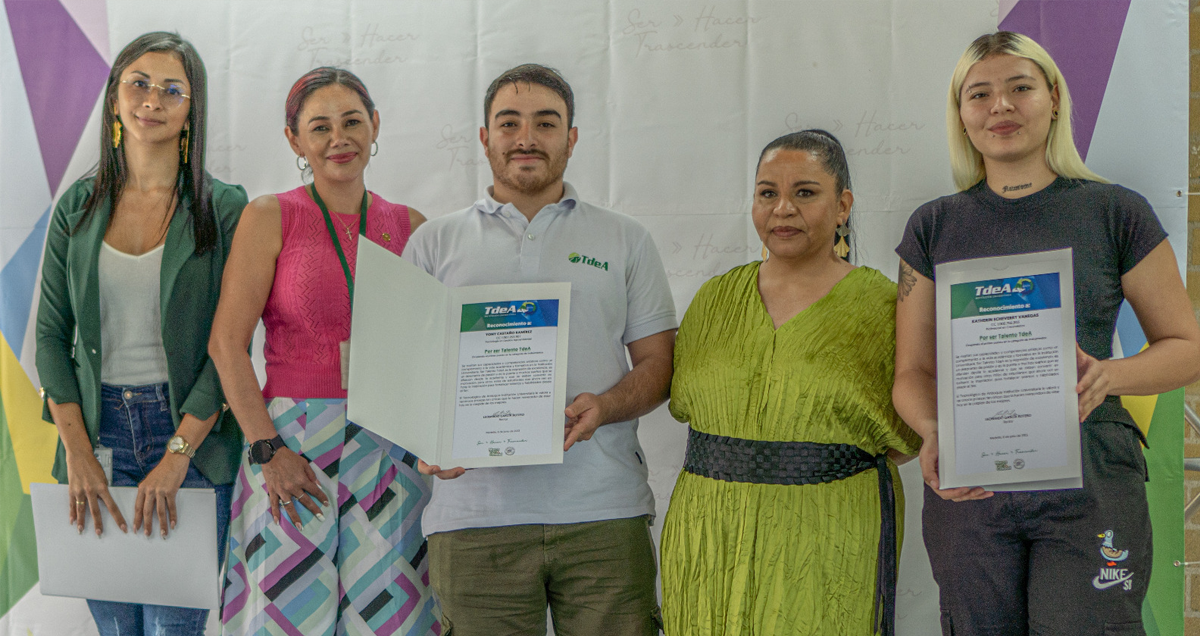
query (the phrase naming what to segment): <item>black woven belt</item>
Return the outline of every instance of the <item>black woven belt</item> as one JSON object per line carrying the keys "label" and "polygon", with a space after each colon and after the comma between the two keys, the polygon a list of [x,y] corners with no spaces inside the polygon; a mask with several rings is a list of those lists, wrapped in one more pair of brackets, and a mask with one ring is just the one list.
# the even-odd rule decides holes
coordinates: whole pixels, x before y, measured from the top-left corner
{"label": "black woven belt", "polygon": [[792,485],[815,485],[844,479],[873,468],[877,470],[881,505],[881,525],[877,564],[877,580],[875,604],[876,633],[886,636],[894,636],[895,602],[897,571],[897,529],[895,515],[895,499],[891,475],[884,454],[873,456],[855,445],[800,442],[772,442],[713,435],[690,429],[683,469],[692,474],[724,481],[763,484]]}

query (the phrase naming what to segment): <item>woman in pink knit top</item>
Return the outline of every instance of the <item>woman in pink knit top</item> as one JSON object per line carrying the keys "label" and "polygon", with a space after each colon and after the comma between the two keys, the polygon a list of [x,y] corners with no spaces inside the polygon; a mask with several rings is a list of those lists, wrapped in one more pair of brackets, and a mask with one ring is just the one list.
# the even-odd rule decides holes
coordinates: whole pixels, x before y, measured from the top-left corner
{"label": "woman in pink knit top", "polygon": [[[390,203],[364,189],[364,168],[378,149],[379,114],[362,82],[349,71],[323,66],[297,80],[287,99],[285,133],[303,173],[311,169],[313,185],[257,198],[247,206],[234,239],[209,347],[228,400],[249,443],[235,485],[222,621],[225,634],[251,634],[272,623],[284,633],[323,634],[438,633],[435,604],[429,592],[425,548],[418,518],[429,497],[428,485],[415,470],[416,457],[346,420],[343,350],[348,350],[353,274],[360,235],[400,255],[412,230],[425,219],[409,207]],[[266,385],[260,389],[247,349],[260,316],[266,326]]]}

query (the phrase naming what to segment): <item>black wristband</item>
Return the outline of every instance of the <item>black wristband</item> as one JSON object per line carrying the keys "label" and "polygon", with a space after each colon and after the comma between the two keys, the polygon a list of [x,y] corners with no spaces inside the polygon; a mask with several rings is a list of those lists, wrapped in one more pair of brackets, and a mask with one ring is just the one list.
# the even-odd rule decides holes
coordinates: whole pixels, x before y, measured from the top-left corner
{"label": "black wristband", "polygon": [[272,459],[278,449],[285,447],[283,439],[279,434],[274,437],[269,439],[259,440],[250,444],[249,451],[249,462],[252,464],[266,464]]}

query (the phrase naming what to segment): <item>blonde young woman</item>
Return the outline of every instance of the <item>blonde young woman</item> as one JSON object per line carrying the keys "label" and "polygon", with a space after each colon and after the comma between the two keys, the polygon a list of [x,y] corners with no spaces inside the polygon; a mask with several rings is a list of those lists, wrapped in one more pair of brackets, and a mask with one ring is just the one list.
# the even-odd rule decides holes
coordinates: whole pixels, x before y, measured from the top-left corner
{"label": "blonde young woman", "polygon": [[[947,121],[952,168],[959,193],[928,202],[912,215],[897,251],[900,258],[894,403],[900,415],[924,438],[919,457],[925,482],[924,537],[940,593],[944,635],[1102,634],[1143,634],[1141,608],[1150,576],[1152,542],[1144,482],[1147,478],[1141,435],[1117,396],[1156,394],[1175,389],[1200,378],[1200,334],[1164,231],[1145,198],[1130,190],[1106,182],[1083,165],[1072,140],[1070,95],[1060,71],[1044,49],[1026,36],[1002,31],[977,38],[958,61],[948,94]],[[990,492],[980,488],[939,489],[936,394],[934,266],[943,262],[1065,248],[1073,248],[1079,408],[1082,425],[1083,488],[1051,491]],[[1110,360],[1116,317],[1123,299],[1130,302],[1150,343],[1144,351],[1120,360]],[[1100,579],[1098,573],[1119,563],[1126,574],[1116,585]]]}

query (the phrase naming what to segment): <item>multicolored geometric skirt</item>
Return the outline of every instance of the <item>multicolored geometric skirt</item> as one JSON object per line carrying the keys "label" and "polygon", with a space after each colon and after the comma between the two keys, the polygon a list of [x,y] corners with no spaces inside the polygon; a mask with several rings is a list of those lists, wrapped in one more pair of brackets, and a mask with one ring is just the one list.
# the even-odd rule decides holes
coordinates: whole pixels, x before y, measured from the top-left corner
{"label": "multicolored geometric skirt", "polygon": [[405,450],[345,420],[345,399],[309,399],[273,398],[266,407],[288,448],[306,457],[330,500],[337,502],[337,510],[324,509],[324,523],[298,504],[303,529],[273,521],[260,465],[250,465],[245,452],[234,489],[228,565],[222,609],[223,635],[287,636],[346,635],[379,636],[441,634],[438,612],[429,585],[425,544],[420,525],[420,514],[430,498],[430,486],[416,469],[416,458]]}

